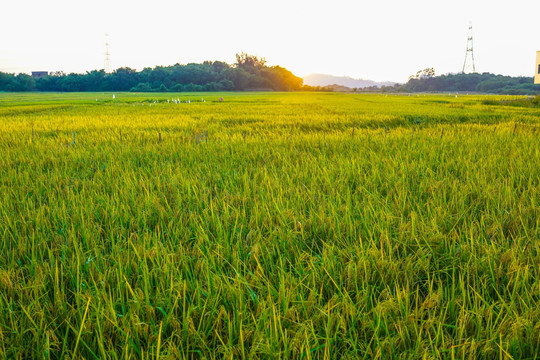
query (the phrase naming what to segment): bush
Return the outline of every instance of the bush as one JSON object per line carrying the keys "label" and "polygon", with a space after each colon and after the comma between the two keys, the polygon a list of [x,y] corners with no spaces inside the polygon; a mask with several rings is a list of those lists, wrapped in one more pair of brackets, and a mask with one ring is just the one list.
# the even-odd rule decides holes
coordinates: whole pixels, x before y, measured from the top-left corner
{"label": "bush", "polygon": [[131,92],[149,92],[153,91],[151,85],[148,83],[140,83],[136,85],[137,86],[131,88],[130,91]]}

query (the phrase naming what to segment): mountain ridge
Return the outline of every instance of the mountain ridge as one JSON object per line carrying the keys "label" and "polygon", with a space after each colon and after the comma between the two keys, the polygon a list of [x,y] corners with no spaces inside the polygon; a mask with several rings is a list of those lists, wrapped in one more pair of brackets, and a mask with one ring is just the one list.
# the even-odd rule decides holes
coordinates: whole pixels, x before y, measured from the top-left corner
{"label": "mountain ridge", "polygon": [[351,77],[345,76],[337,76],[326,74],[321,74],[315,73],[303,77],[304,83],[305,85],[314,86],[322,86],[339,85],[347,87],[352,89],[357,88],[363,88],[375,86],[377,87],[386,86],[392,86],[396,84],[396,82],[384,81],[386,82],[378,82],[370,80],[360,79],[355,79]]}

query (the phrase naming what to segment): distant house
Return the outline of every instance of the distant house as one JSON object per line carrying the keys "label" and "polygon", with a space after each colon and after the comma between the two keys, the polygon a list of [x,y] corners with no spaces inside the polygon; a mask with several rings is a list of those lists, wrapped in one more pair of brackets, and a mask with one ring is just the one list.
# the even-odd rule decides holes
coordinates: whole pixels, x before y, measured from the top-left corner
{"label": "distant house", "polygon": [[31,74],[34,79],[39,79],[41,78],[49,75],[47,71],[33,71],[32,74]]}

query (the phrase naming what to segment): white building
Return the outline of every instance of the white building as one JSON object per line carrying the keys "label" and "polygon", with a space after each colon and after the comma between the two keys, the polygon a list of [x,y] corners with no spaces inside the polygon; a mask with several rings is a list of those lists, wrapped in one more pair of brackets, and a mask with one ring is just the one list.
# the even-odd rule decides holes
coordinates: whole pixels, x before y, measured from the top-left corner
{"label": "white building", "polygon": [[537,51],[536,58],[536,63],[535,72],[534,83],[536,84],[540,84],[540,51]]}

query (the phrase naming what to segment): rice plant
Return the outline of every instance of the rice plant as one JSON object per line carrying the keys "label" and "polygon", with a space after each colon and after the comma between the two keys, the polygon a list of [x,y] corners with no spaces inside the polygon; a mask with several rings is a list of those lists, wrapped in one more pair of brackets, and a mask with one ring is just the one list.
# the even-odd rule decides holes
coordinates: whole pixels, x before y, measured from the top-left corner
{"label": "rice plant", "polygon": [[153,358],[413,359],[442,358],[455,359],[536,358],[540,351],[540,152],[538,107],[508,106],[503,97],[432,95],[399,96],[316,93],[134,94],[60,94],[0,94],[0,332],[0,353],[3,358],[102,359]]}

